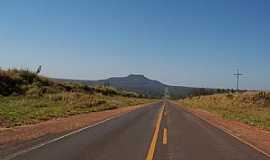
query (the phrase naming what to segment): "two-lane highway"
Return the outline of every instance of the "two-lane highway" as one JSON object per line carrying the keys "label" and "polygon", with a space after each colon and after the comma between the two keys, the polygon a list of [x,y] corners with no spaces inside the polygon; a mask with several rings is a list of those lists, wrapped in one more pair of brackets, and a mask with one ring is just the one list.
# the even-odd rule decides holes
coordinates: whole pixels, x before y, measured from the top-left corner
{"label": "two-lane highway", "polygon": [[210,160],[268,160],[268,157],[246,145],[231,136],[201,120],[195,116],[189,113],[169,102],[166,101],[144,107],[92,127],[90,127],[81,131],[40,147],[19,154],[11,159],[20,160],[146,160]]}
{"label": "two-lane highway", "polygon": [[[212,126],[206,122],[191,114],[185,111],[181,108],[171,103],[167,102],[163,115],[163,119],[161,124],[161,128],[159,136],[158,145],[156,149],[155,159],[158,160],[265,160],[270,159],[247,145],[242,143],[230,135],[226,133],[219,129]],[[164,144],[164,138],[166,138],[167,144]]]}

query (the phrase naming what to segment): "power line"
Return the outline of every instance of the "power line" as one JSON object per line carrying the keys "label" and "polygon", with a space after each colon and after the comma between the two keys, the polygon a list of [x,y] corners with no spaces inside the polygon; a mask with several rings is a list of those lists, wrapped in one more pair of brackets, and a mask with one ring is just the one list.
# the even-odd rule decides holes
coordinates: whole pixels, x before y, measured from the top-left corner
{"label": "power line", "polygon": [[239,90],[239,82],[240,76],[244,75],[238,71],[240,70],[238,69],[237,68],[237,73],[236,73],[232,75],[236,76],[237,81],[236,88],[238,92]]}

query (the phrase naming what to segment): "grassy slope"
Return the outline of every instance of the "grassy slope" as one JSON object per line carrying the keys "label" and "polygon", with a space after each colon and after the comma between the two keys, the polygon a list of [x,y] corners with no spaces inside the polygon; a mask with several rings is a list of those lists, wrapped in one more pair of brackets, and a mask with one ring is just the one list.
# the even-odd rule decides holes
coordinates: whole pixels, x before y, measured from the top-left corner
{"label": "grassy slope", "polygon": [[37,76],[35,74],[28,71],[18,70],[12,70],[6,71],[0,70],[0,127],[10,127],[36,123],[58,117],[66,117],[72,115],[83,113],[100,111],[133,105],[152,102],[155,100],[142,98],[137,94],[123,91],[118,91],[112,88],[101,86],[92,88],[85,85],[75,84],[68,84],[58,83],[50,81],[46,78]]}
{"label": "grassy slope", "polygon": [[42,121],[47,120],[58,117],[66,117],[72,115],[83,113],[100,111],[139,104],[151,102],[153,100],[147,99],[116,96],[92,95],[83,94],[79,93],[58,93],[60,94],[47,95],[43,97],[36,98],[22,97],[0,97],[0,126],[10,127],[19,125],[36,123]]}
{"label": "grassy slope", "polygon": [[237,120],[245,123],[251,125],[270,130],[270,93],[260,92],[245,92],[247,93],[224,94],[220,94],[208,96],[204,96],[189,98],[184,99],[179,101],[184,107],[198,108],[206,110],[210,112],[215,113],[221,116],[226,119]]}

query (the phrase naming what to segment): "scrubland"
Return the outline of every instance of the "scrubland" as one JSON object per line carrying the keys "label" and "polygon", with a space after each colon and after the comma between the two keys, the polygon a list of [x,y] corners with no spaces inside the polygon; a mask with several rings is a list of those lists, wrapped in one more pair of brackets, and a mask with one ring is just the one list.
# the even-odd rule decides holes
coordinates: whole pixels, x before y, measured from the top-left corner
{"label": "scrubland", "polygon": [[240,121],[247,124],[265,129],[270,130],[270,92],[257,92],[253,92],[233,93],[218,94],[206,96],[199,96],[186,98],[178,101],[184,107],[195,109],[202,109],[219,115],[226,119]]}
{"label": "scrubland", "polygon": [[143,98],[142,96],[135,93],[119,90],[106,86],[91,86],[80,84],[67,83],[55,82],[45,77],[39,76],[33,72],[26,70],[20,70],[16,69],[4,70],[0,69],[0,127],[13,127],[28,124],[32,124],[51,119],[61,117],[65,117],[77,114],[100,111],[122,107],[152,102],[156,100]]}

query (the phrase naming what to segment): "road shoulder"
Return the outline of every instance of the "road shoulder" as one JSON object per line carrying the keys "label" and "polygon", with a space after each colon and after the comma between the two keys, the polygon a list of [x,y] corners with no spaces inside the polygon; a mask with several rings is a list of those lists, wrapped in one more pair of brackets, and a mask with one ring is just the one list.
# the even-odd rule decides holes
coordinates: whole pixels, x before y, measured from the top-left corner
{"label": "road shoulder", "polygon": [[236,138],[242,142],[263,153],[269,157],[270,157],[270,132],[259,128],[242,123],[238,121],[230,120],[223,119],[223,118],[215,114],[206,111],[201,109],[195,109],[181,106],[183,105],[175,102],[171,102],[173,103],[179,107],[180,107],[212,125],[220,129]]}
{"label": "road shoulder", "polygon": [[94,112],[78,115],[73,116],[65,118],[59,118],[39,123],[38,124],[22,126],[13,128],[3,129],[0,130],[0,157],[5,156],[29,147],[43,143],[50,140],[61,136],[73,131],[81,128],[86,127],[113,117],[122,115],[135,110],[142,107],[150,105],[148,104],[142,104],[144,105],[139,105],[127,107],[121,107],[117,109],[104,111],[100,112]]}

